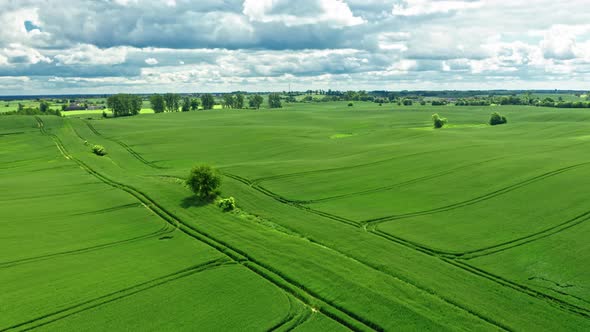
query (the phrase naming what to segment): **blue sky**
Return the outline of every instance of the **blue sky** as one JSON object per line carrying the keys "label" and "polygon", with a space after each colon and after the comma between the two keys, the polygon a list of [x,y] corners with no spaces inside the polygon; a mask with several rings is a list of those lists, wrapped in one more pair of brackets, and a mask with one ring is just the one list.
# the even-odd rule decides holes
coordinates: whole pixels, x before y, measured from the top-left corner
{"label": "blue sky", "polygon": [[295,90],[318,89],[416,90],[477,89],[571,89],[590,90],[590,9],[587,0],[575,0],[564,2],[544,0],[212,0],[187,1],[182,0],[0,0],[0,94],[93,93],[138,92],[280,91],[288,89],[289,83]]}

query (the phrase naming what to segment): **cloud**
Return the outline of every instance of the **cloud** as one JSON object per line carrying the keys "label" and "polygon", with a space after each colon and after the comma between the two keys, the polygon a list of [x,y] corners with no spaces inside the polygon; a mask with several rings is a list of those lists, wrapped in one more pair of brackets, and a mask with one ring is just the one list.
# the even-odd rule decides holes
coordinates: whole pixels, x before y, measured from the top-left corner
{"label": "cloud", "polygon": [[393,6],[392,14],[398,16],[412,16],[429,15],[441,13],[447,13],[455,11],[470,9],[475,9],[481,7],[482,3],[478,0],[405,0]]}
{"label": "cloud", "polygon": [[42,91],[49,93],[75,92],[170,91],[284,90],[289,83],[295,88],[370,89],[484,88],[529,87],[562,88],[576,86],[586,89],[590,76],[590,12],[581,9],[588,5],[586,0],[571,0],[566,3],[547,0],[530,1],[514,0],[304,0],[297,1],[277,0],[152,0],[77,0],[73,6],[70,0],[32,0],[0,1],[0,94]]}
{"label": "cloud", "polygon": [[288,26],[308,25],[321,23],[325,23],[332,27],[345,27],[359,25],[365,22],[362,18],[354,16],[348,5],[341,0],[301,0],[297,1],[283,0],[244,0],[243,12],[251,21],[267,23],[272,22],[280,22]]}

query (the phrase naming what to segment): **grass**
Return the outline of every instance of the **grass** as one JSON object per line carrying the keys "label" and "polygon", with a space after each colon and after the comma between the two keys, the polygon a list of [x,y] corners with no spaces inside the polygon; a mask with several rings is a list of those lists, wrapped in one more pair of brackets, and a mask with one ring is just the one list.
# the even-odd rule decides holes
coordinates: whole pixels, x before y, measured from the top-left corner
{"label": "grass", "polygon": [[[195,325],[206,329],[387,330],[587,330],[590,326],[590,298],[586,252],[587,151],[590,112],[501,105],[493,109],[508,117],[509,125],[489,127],[490,107],[459,107],[403,106],[357,102],[350,108],[343,102],[315,104],[287,104],[280,110],[240,110],[155,114],[113,119],[10,117],[9,122],[0,123],[0,133],[23,132],[0,137],[0,166],[7,191],[0,193],[1,212],[19,223],[5,222],[0,261],[2,292],[13,305],[0,315],[0,329],[14,326],[66,330],[95,329],[98,323],[109,328],[176,330]],[[213,164],[224,173],[223,196],[235,196],[240,212],[224,213],[214,205],[199,204],[181,182],[192,166],[199,163]],[[449,127],[431,131],[433,112],[449,119]],[[91,154],[89,146],[101,144],[110,152],[104,158]]]}

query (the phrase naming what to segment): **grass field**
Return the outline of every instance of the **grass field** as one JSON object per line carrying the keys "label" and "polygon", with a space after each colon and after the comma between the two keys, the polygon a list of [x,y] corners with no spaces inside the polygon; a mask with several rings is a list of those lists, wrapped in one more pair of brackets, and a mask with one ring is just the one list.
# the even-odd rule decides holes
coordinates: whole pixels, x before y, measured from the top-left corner
{"label": "grass field", "polygon": [[[407,107],[388,104],[334,102],[330,103],[288,104],[281,110],[232,110],[142,115],[112,120],[76,113],[64,118],[11,116],[0,120],[0,148],[2,232],[0,246],[0,331],[40,328],[46,330],[230,330],[329,331],[344,330],[585,331],[590,329],[590,262],[588,258],[590,161],[586,156],[590,141],[590,113],[586,110],[509,106],[489,107],[417,106]],[[214,205],[199,205],[183,183],[189,169],[200,162],[216,166],[223,174],[222,196],[235,196],[239,211],[225,214]],[[494,127],[487,125],[492,109],[508,117],[508,124]],[[448,127],[432,130],[431,116],[434,112],[449,119]],[[103,158],[89,152],[92,144],[103,144],[109,153]]]}

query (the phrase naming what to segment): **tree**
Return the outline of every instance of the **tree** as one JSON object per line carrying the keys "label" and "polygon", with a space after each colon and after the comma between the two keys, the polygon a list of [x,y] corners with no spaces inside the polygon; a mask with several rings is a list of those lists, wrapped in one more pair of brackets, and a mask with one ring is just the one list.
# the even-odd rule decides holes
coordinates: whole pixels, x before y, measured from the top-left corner
{"label": "tree", "polygon": [[244,96],[241,94],[237,94],[234,98],[235,104],[235,108],[239,109],[243,109],[244,107]]}
{"label": "tree", "polygon": [[163,95],[155,94],[151,96],[150,95],[150,100],[151,106],[155,113],[160,113],[164,112],[165,108],[165,103],[164,98],[161,96]]}
{"label": "tree", "polygon": [[208,110],[213,109],[214,103],[215,105],[215,100],[213,96],[210,94],[203,94],[201,97],[201,102],[203,106],[203,109]]}
{"label": "tree", "polygon": [[46,113],[49,109],[49,103],[46,101],[41,101],[39,108],[42,113]]}
{"label": "tree", "polygon": [[259,109],[263,102],[263,97],[259,95],[252,95],[254,96],[250,96],[248,100],[249,102],[249,107]]}
{"label": "tree", "polygon": [[195,111],[198,110],[199,104],[199,103],[198,99],[194,98],[190,100],[192,101],[191,102],[190,104],[191,110]]}
{"label": "tree", "polygon": [[235,99],[233,95],[229,94],[225,94],[224,96],[223,94],[223,104],[224,108],[234,108],[235,103]]}
{"label": "tree", "polygon": [[447,122],[447,120],[446,118],[442,118],[437,114],[433,114],[432,116],[434,127],[434,128],[438,129],[443,127]]}
{"label": "tree", "polygon": [[191,101],[190,97],[187,96],[183,98],[182,106],[181,108],[182,112],[186,112],[190,111],[191,107]]}
{"label": "tree", "polygon": [[108,97],[107,102],[107,107],[112,110],[114,117],[125,116],[136,115],[140,112],[143,102],[141,97],[135,95],[125,94],[119,94]]}
{"label": "tree", "polygon": [[219,193],[218,189],[221,183],[221,178],[213,168],[207,165],[200,165],[192,168],[186,181],[187,186],[192,190],[199,199],[204,200],[211,200],[216,197]]}
{"label": "tree", "polygon": [[171,112],[177,112],[180,106],[181,96],[178,94],[172,93],[168,93],[163,96],[163,98],[165,103],[165,107],[166,111]]}
{"label": "tree", "polygon": [[489,124],[493,126],[495,125],[506,124],[507,122],[507,118],[501,115],[497,112],[495,112],[491,114],[491,118],[490,119]]}
{"label": "tree", "polygon": [[282,106],[281,101],[280,94],[276,93],[271,93],[268,98],[269,107],[272,108],[281,108]]}

